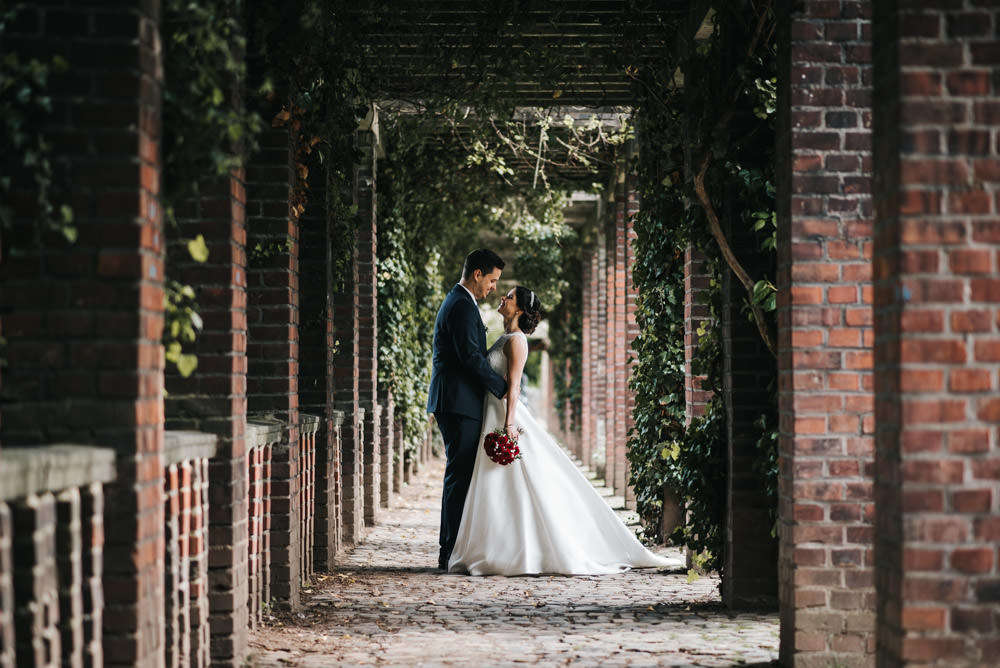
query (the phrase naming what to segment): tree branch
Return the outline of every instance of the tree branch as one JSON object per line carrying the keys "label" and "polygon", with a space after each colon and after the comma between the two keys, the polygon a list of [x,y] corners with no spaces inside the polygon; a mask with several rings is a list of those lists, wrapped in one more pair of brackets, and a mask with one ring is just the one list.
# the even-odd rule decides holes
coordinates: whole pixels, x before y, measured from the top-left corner
{"label": "tree branch", "polygon": [[766,346],[773,356],[777,358],[776,347],[769,332],[763,311],[753,298],[753,282],[749,275],[733,252],[723,232],[716,212],[705,187],[705,176],[711,160],[711,151],[707,149],[694,180],[694,186],[700,203],[706,214],[711,232],[719,247],[726,262],[747,291],[749,304],[758,330]]}

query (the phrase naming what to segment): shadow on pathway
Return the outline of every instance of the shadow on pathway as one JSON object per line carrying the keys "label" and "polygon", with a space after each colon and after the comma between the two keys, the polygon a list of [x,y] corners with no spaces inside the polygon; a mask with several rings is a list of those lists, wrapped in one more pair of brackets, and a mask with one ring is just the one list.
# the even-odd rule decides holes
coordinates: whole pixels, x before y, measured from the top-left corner
{"label": "shadow on pathway", "polygon": [[[688,582],[686,573],[648,570],[601,576],[473,577],[441,573],[435,569],[442,463],[435,460],[397,496],[392,511],[383,511],[378,525],[369,529],[366,542],[343,556],[337,574],[322,576],[302,595],[306,610],[296,615],[276,614],[265,627],[251,634],[251,665],[266,668],[290,666],[566,666],[771,666],[778,652],[778,613],[728,613],[718,598],[718,578],[708,577]],[[661,548],[660,553],[680,557],[677,551]]]}

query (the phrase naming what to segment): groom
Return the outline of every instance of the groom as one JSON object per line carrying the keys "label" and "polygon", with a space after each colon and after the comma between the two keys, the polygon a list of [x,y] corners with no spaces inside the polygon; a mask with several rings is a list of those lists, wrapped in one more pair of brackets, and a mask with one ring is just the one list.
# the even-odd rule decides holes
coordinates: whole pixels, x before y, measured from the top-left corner
{"label": "groom", "polygon": [[504,379],[490,368],[486,358],[486,331],[476,303],[494,291],[504,265],[503,260],[491,250],[479,249],[469,254],[465,261],[461,280],[447,295],[437,314],[433,340],[433,364],[426,412],[434,414],[445,445],[446,459],[441,515],[439,568],[447,570],[450,555],[455,543],[478,449],[482,418],[484,390],[488,390],[498,397],[506,395],[507,385]]}

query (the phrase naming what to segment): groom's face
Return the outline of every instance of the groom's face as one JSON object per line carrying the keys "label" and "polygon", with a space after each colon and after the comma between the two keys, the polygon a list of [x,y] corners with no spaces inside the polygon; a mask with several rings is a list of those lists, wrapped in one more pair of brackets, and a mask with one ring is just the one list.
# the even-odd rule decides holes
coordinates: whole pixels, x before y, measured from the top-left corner
{"label": "groom's face", "polygon": [[501,270],[497,268],[493,268],[488,274],[484,274],[477,269],[473,274],[475,285],[473,293],[477,300],[485,299],[491,292],[495,290],[497,282],[501,275]]}

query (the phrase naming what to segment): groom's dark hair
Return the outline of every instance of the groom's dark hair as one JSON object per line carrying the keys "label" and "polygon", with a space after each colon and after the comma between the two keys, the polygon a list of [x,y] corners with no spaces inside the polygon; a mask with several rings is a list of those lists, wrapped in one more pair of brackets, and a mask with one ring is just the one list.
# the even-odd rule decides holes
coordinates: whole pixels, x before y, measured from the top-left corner
{"label": "groom's dark hair", "polygon": [[505,264],[503,260],[496,253],[489,249],[481,248],[470,253],[465,260],[462,275],[462,280],[471,278],[474,272],[478,269],[484,274],[490,273],[494,268],[502,270]]}

